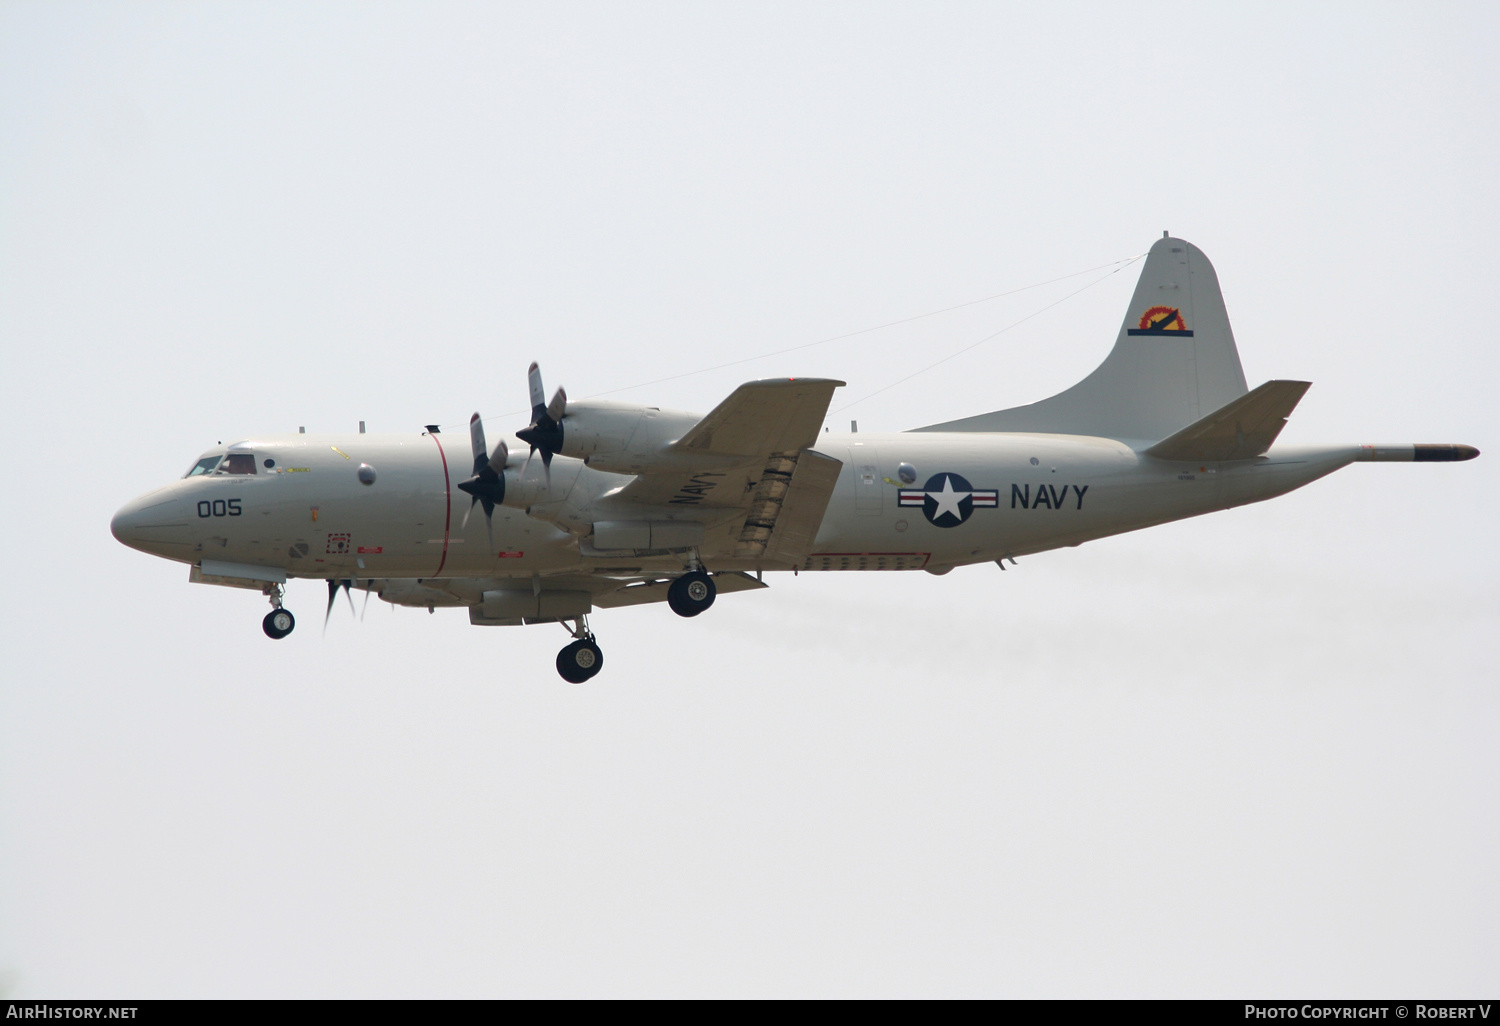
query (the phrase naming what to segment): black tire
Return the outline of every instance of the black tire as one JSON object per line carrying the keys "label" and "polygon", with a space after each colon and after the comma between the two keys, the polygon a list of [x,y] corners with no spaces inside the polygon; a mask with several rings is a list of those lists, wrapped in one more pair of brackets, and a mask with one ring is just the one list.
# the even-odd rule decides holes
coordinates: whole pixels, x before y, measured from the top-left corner
{"label": "black tire", "polygon": [[603,661],[602,652],[597,644],[588,640],[579,640],[568,645],[559,652],[556,662],[557,670],[564,680],[574,684],[582,683],[592,678],[602,669]]}
{"label": "black tire", "polygon": [[289,610],[278,608],[271,611],[263,620],[263,629],[266,635],[274,640],[279,640],[290,634],[295,626],[295,619]]}
{"label": "black tire", "polygon": [[708,609],[714,602],[716,595],[716,585],[709,575],[701,571],[694,571],[681,576],[670,585],[668,591],[668,604],[674,612],[683,617],[692,617]]}

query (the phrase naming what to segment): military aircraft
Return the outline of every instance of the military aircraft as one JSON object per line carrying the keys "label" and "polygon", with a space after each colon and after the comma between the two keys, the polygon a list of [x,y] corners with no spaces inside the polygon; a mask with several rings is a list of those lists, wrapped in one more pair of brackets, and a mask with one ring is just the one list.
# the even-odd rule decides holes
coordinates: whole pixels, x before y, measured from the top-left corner
{"label": "military aircraft", "polygon": [[1355,462],[1468,461],[1479,451],[1459,444],[1275,446],[1275,440],[1310,383],[1277,379],[1248,390],[1214,269],[1199,248],[1165,233],[1150,249],[1114,348],[1099,367],[1075,386],[1041,402],[897,433],[835,433],[822,428],[838,380],[784,377],[744,383],[705,416],[642,405],[568,399],[562,388],[547,400],[538,366],[530,367],[531,423],[490,448],[479,413],[472,417],[467,446],[431,425],[407,433],[258,435],[204,452],[181,479],[125,504],[112,519],[112,534],[127,546],[190,565],[189,581],[260,590],[273,606],[262,627],[273,640],[287,637],[296,622],[282,602],[288,578],[326,579],[330,611],[340,589],[362,588],[395,605],[467,608],[472,625],[564,624],[574,639],[557,656],[558,672],[578,684],[600,672],[604,658],[587,619],[594,609],[663,601],[680,617],[699,616],[723,593],[759,590],[766,571],[950,571],[954,566],[1019,557],[1279,496]]}

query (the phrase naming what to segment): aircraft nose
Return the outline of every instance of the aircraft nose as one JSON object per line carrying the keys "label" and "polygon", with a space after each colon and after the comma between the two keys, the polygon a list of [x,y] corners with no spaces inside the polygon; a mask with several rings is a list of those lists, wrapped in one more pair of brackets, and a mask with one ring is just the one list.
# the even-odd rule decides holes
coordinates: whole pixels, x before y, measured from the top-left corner
{"label": "aircraft nose", "polygon": [[121,507],[112,518],[110,526],[112,534],[119,542],[133,548],[151,552],[154,543],[165,541],[174,528],[179,529],[187,526],[187,520],[182,514],[182,499],[165,496],[158,491],[137,498]]}
{"label": "aircraft nose", "polygon": [[136,521],[141,513],[135,502],[127,502],[114,512],[114,519],[110,519],[110,534],[114,534],[114,540],[121,544],[128,544],[133,547],[136,539]]}

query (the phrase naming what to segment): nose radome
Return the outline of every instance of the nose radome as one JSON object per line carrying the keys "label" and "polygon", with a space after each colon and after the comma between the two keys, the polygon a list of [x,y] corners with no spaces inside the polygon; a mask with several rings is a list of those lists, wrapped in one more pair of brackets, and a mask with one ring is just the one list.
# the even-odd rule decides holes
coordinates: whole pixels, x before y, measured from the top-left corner
{"label": "nose radome", "polygon": [[133,512],[132,507],[128,504],[115,513],[110,524],[111,534],[122,544],[130,545],[131,517]]}
{"label": "nose radome", "polygon": [[138,547],[142,540],[140,528],[144,525],[146,512],[150,507],[149,496],[143,496],[124,505],[113,516],[110,526],[112,535],[121,543],[133,547]]}
{"label": "nose radome", "polygon": [[119,542],[133,548],[141,549],[151,542],[164,540],[163,529],[186,527],[186,520],[181,514],[183,504],[181,498],[165,497],[158,491],[137,498],[121,507],[112,518],[110,526],[111,532]]}

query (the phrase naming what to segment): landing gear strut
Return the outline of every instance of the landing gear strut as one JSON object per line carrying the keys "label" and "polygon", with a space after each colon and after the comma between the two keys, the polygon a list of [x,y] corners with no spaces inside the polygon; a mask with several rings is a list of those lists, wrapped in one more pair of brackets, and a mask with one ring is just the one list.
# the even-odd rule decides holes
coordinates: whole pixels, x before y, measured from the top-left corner
{"label": "landing gear strut", "polygon": [[290,634],[295,626],[295,619],[291,612],[282,607],[283,589],[280,584],[272,584],[267,588],[266,592],[273,609],[263,620],[263,629],[266,635],[274,640],[279,640]]}
{"label": "landing gear strut", "polygon": [[586,618],[580,616],[569,629],[576,640],[562,649],[557,656],[556,667],[563,679],[572,684],[580,684],[592,678],[603,668],[602,652],[587,624]]}

